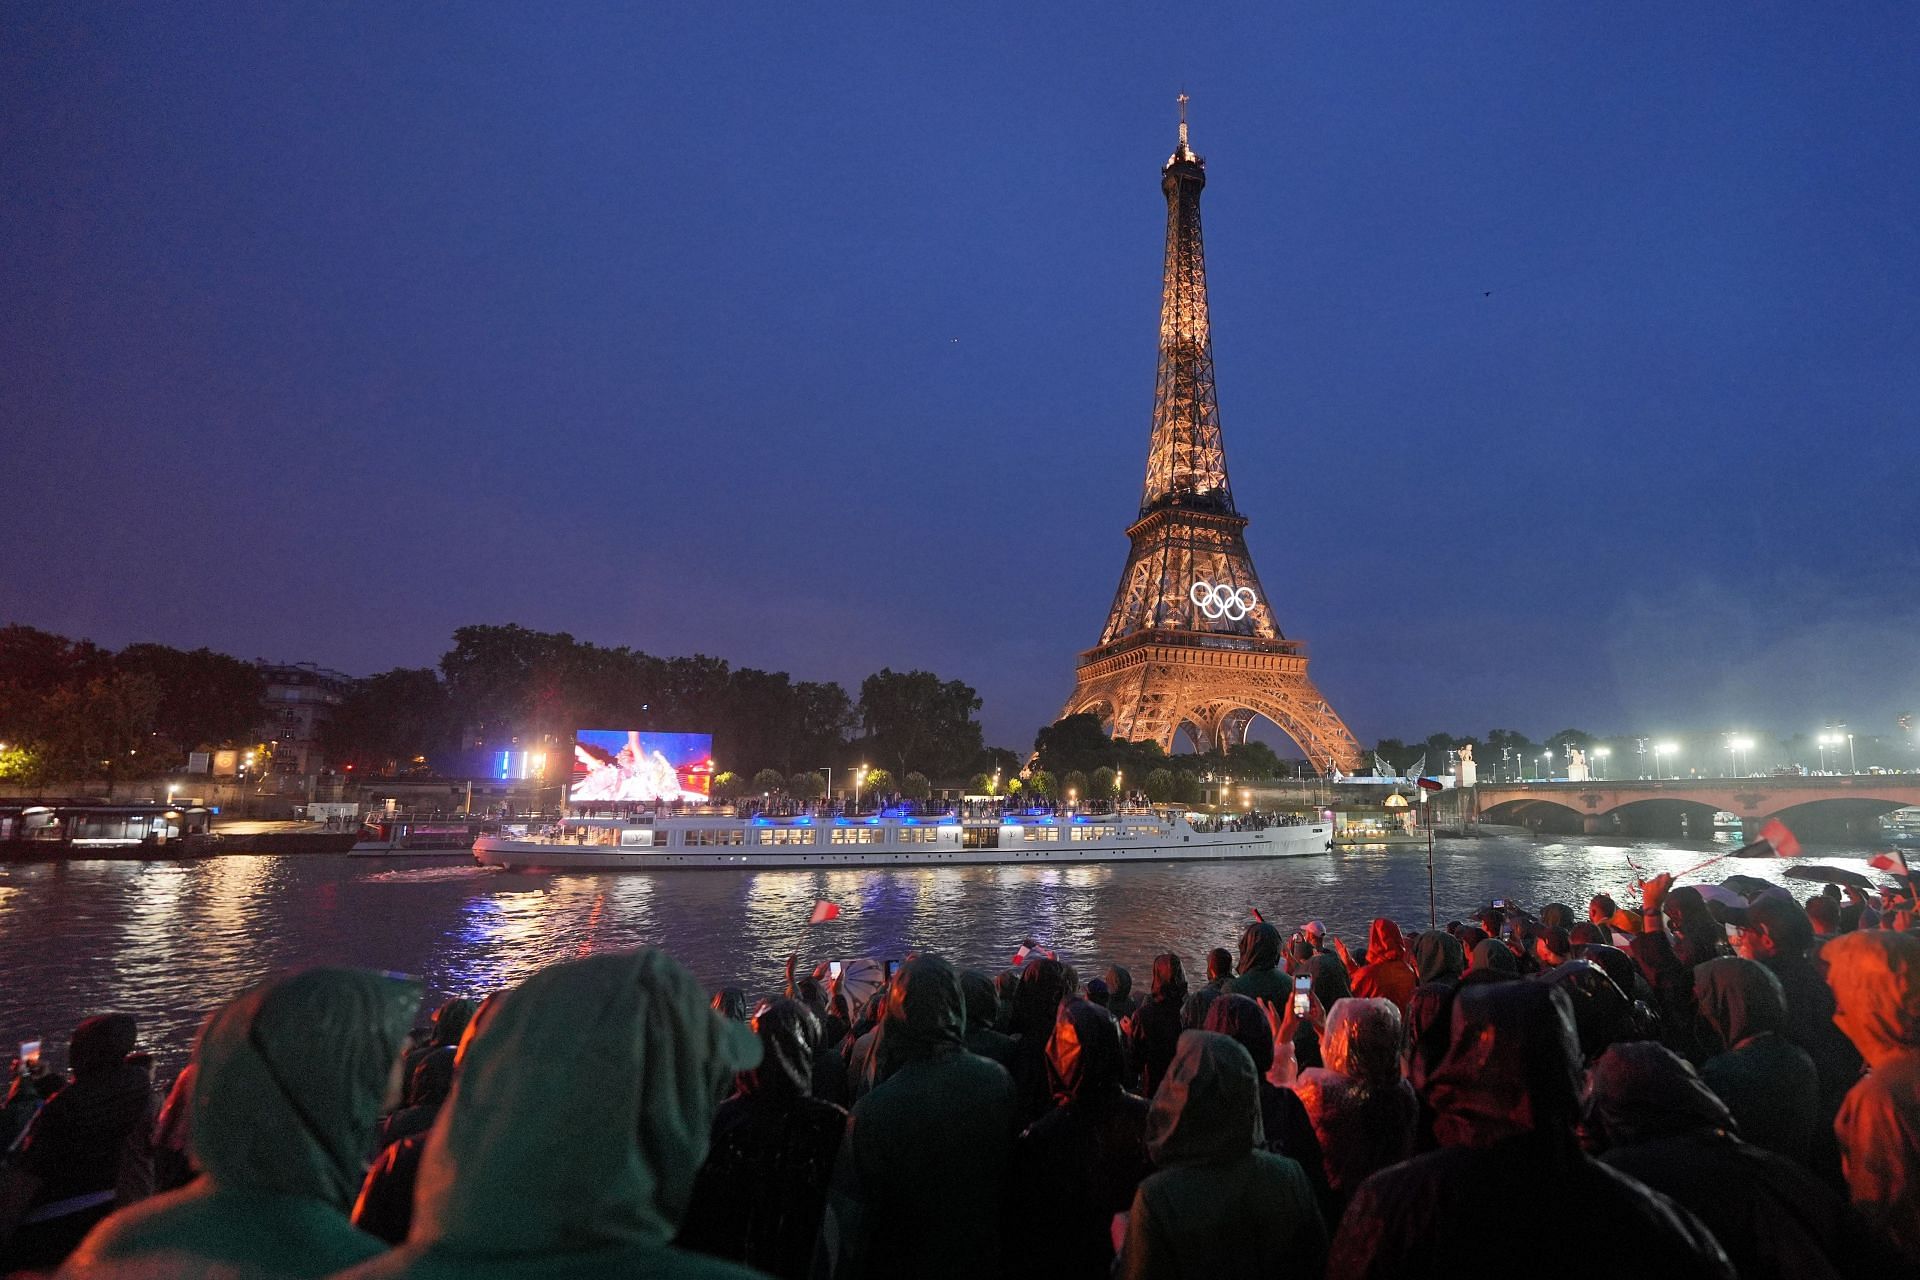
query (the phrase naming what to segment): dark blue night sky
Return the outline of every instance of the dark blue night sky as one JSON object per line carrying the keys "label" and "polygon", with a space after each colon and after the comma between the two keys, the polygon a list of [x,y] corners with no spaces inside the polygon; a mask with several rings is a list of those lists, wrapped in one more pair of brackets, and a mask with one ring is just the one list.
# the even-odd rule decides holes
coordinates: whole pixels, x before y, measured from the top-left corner
{"label": "dark blue night sky", "polygon": [[13,3],[0,27],[0,616],[117,645],[143,638],[364,671],[434,662],[458,624],[512,621],[662,653],[707,652],[816,679],[922,665],[980,688],[989,740],[1024,747],[1070,691],[1074,654],[1097,637],[1123,561],[1147,446],[1164,216],[1158,181],[1183,87],[1209,174],[1205,213],[1222,418],[1236,497],[1279,621],[1310,644],[1317,681],[1362,739],[1435,731],[1810,729],[1831,718],[1877,733],[1920,704],[1920,149],[1920,11],[1908,5],[1236,6],[1230,19],[1195,8],[909,6],[815,14],[772,5],[98,5]]}

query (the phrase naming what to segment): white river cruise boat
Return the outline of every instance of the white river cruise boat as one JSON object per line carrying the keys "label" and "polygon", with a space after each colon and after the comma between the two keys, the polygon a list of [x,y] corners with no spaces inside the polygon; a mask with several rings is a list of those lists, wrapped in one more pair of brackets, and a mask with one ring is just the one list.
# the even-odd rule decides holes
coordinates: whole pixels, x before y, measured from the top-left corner
{"label": "white river cruise boat", "polygon": [[543,832],[481,836],[472,848],[480,864],[523,870],[779,869],[1049,864],[1282,858],[1325,854],[1331,849],[1331,822],[1274,822],[1231,818],[1216,829],[1204,820],[1197,827],[1184,812],[1168,811],[1092,815],[1056,813],[1008,814],[988,817],[819,815],[735,817],[714,814],[569,817]]}

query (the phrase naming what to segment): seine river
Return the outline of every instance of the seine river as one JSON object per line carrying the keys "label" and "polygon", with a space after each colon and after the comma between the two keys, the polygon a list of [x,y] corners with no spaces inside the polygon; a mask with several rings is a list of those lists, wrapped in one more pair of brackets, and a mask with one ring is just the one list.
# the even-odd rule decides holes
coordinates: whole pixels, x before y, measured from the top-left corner
{"label": "seine river", "polygon": [[[776,987],[789,950],[807,961],[868,955],[892,958],[921,947],[994,972],[1026,937],[1034,937],[1089,974],[1117,960],[1144,982],[1152,954],[1173,949],[1195,970],[1213,945],[1232,946],[1253,907],[1284,928],[1315,917],[1356,943],[1376,914],[1424,928],[1428,898],[1425,848],[1398,846],[1279,861],[1063,868],[995,867],[889,871],[713,871],[547,875],[512,874],[449,862],[314,856],[225,855],[192,862],[88,862],[0,865],[0,1046],[38,1037],[62,1061],[67,1033],[83,1016],[111,1010],[134,1013],[164,1072],[181,1065],[204,1012],[271,972],[305,964],[349,964],[419,975],[433,998],[501,989],[547,963],[608,948],[663,945],[710,985],[737,984],[756,996]],[[1628,856],[1643,869],[1679,871],[1729,847],[1599,838],[1497,838],[1438,842],[1434,862],[1439,919],[1459,918],[1497,898],[1582,905],[1593,892],[1631,893]],[[1718,864],[1698,878],[1715,880],[1733,870],[1779,879],[1787,864],[1746,859]],[[821,896],[844,906],[841,920],[809,928],[809,908]],[[1858,869],[1869,850],[1830,848],[1808,854]]]}

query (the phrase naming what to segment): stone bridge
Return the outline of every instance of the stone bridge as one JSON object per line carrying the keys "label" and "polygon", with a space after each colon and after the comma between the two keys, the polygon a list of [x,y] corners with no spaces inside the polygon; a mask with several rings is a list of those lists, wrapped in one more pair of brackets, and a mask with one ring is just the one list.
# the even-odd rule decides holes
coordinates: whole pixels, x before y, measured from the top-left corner
{"label": "stone bridge", "polygon": [[1465,795],[1464,801],[1484,822],[1521,824],[1548,831],[1710,837],[1717,812],[1735,814],[1747,839],[1755,839],[1763,823],[1776,817],[1802,838],[1842,840],[1875,834],[1880,816],[1902,807],[1920,806],[1920,774],[1887,774],[1565,782],[1483,783]]}

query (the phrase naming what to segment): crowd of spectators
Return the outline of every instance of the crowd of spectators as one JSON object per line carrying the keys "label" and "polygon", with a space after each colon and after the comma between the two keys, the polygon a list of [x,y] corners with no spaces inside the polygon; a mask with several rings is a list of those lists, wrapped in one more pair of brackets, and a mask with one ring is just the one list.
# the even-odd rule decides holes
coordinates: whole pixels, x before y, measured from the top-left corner
{"label": "crowd of spectators", "polygon": [[1357,951],[1311,920],[1289,934],[1257,917],[1191,981],[1181,955],[1152,956],[1144,993],[1120,964],[1086,972],[1034,945],[1003,973],[963,971],[936,954],[822,966],[758,1000],[733,987],[710,994],[659,950],[600,954],[547,967],[507,992],[441,1004],[420,1028],[421,986],[407,978],[348,969],[309,969],[271,980],[210,1014],[188,1065],[159,1098],[131,1015],[106,1013],[75,1028],[61,1074],[18,1064],[0,1115],[0,1271],[118,1280],[225,1276],[474,1277],[1387,1277],[1462,1274],[1511,1263],[1568,1280],[1629,1274],[1806,1278],[1920,1275],[1920,942],[1909,884],[1873,907],[1824,892],[1804,904],[1773,884],[1711,893],[1655,876],[1629,908],[1606,896],[1527,912],[1500,905],[1423,933],[1377,918]]}

